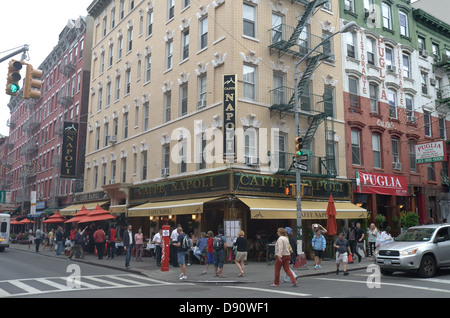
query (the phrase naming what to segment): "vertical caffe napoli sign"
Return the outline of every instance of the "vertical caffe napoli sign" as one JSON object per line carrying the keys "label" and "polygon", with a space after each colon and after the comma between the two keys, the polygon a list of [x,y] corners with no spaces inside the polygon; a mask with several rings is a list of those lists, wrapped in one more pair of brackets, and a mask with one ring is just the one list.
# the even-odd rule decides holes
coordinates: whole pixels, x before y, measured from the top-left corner
{"label": "vertical caffe napoli sign", "polygon": [[224,101],[224,156],[225,162],[233,162],[236,154],[235,149],[235,142],[236,110],[236,104],[237,82],[237,75],[224,75],[223,89],[224,93],[223,99]]}
{"label": "vertical caffe napoli sign", "polygon": [[61,175],[62,178],[76,178],[76,162],[77,158],[76,154],[77,150],[77,143],[79,126],[78,123],[64,122],[63,137],[62,152]]}

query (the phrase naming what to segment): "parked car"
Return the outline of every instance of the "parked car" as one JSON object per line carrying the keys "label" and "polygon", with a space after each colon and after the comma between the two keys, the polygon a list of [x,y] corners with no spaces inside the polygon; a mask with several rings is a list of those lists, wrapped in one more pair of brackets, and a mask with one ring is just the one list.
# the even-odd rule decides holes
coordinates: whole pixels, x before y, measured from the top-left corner
{"label": "parked car", "polygon": [[382,275],[389,275],[396,271],[409,272],[418,272],[419,276],[427,278],[433,277],[439,268],[450,266],[450,224],[430,224],[412,227],[400,234],[394,241],[379,248],[375,255],[375,263],[380,266]]}

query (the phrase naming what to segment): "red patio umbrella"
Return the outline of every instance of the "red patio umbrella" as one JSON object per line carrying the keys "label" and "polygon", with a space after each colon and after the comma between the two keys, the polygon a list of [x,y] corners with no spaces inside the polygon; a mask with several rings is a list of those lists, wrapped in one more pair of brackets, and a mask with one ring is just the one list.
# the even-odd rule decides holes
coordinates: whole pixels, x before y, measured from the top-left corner
{"label": "red patio umbrella", "polygon": [[19,220],[19,224],[33,224],[36,222],[26,218],[24,219],[20,221]]}
{"label": "red patio umbrella", "polygon": [[14,219],[10,221],[10,224],[13,225],[17,225],[21,224],[20,221],[18,221]]}
{"label": "red patio umbrella", "polygon": [[55,213],[46,220],[45,221],[41,221],[43,222],[41,223],[50,224],[64,223],[66,220],[63,216],[62,217],[58,211]]}
{"label": "red patio umbrella", "polygon": [[70,219],[64,222],[65,223],[73,223],[77,222],[86,216],[90,211],[83,205],[81,209]]}
{"label": "red patio umbrella", "polygon": [[337,213],[332,195],[330,193],[330,196],[326,212],[327,217],[328,216],[326,229],[327,228],[328,235],[332,236],[337,234],[336,213],[337,215]]}
{"label": "red patio umbrella", "polygon": [[116,217],[112,215],[107,212],[109,211],[102,209],[98,204],[97,207],[91,212],[84,217],[79,220],[78,223],[84,223],[98,221],[113,219]]}

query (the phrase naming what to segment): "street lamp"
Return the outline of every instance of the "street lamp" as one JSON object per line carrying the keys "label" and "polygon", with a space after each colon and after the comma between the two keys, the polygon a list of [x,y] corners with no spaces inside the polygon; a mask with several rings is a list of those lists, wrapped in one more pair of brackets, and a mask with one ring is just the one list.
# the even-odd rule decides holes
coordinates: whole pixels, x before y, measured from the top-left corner
{"label": "street lamp", "polygon": [[[357,22],[351,21],[343,26],[340,30],[328,36],[312,49],[304,56],[300,60],[294,64],[294,90],[295,102],[294,107],[296,136],[300,136],[299,131],[299,107],[298,84],[298,78],[299,74],[298,69],[299,65],[309,57],[318,48],[329,40],[336,35],[342,33],[350,32],[358,28]],[[297,246],[298,254],[302,253],[302,228],[301,205],[301,174],[299,169],[296,169],[296,194],[297,206],[296,210],[297,224]]]}

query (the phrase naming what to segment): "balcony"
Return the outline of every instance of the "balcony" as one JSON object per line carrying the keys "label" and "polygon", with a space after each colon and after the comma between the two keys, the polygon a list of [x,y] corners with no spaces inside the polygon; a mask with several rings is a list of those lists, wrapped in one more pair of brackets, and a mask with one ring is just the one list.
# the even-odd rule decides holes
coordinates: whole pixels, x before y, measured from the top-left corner
{"label": "balcony", "polygon": [[74,98],[70,96],[60,92],[58,95],[57,99],[57,103],[59,104],[63,107],[68,107],[72,105],[74,100]]}
{"label": "balcony", "polygon": [[62,65],[59,69],[60,73],[64,75],[66,78],[73,74],[73,73],[76,69],[76,65],[74,64],[65,64],[67,65]]}
{"label": "balcony", "polygon": [[[321,95],[306,93],[300,93],[299,98],[300,114],[306,116],[313,116],[319,114],[325,114],[328,116],[332,116],[333,107],[332,106],[332,97],[330,96]],[[270,107],[271,111],[278,111],[284,113],[294,113],[295,95],[295,89],[288,87],[282,86],[269,91],[270,99]]]}
{"label": "balcony", "polygon": [[438,107],[446,104],[450,106],[450,85],[443,87],[436,92],[436,107]]}
{"label": "balcony", "polygon": [[31,131],[40,126],[40,122],[34,117],[30,117],[24,124],[23,126],[23,130],[26,131]]}

